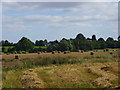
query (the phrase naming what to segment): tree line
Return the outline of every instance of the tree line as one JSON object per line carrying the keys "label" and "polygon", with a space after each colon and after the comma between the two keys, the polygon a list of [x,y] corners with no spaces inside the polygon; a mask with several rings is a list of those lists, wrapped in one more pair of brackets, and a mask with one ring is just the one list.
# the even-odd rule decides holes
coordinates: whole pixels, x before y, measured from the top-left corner
{"label": "tree line", "polygon": [[[9,48],[8,51],[9,52],[15,52],[15,51],[19,52],[21,51],[30,52],[34,53],[32,52],[41,52],[45,51],[49,52],[54,51],[67,51],[76,52],[80,50],[88,51],[89,50],[99,49],[112,48],[119,48],[120,46],[120,37],[119,35],[118,40],[114,40],[112,37],[108,37],[105,41],[103,38],[99,38],[97,41],[96,36],[97,35],[93,35],[92,38],[87,38],[82,34],[81,33],[79,34],[73,39],[69,39],[63,38],[63,39],[59,41],[57,40],[53,41],[49,41],[49,43],[46,39],[44,40],[36,40],[35,43],[33,42],[29,39],[25,37],[21,37],[23,38],[16,43],[12,43],[6,40],[4,42],[3,39],[0,43],[1,46],[3,46],[2,49],[3,53],[5,48],[3,47],[6,46],[14,46],[13,48]],[[38,46],[38,48],[35,48],[35,46]],[[42,47],[39,47],[40,46]],[[45,48],[42,48],[43,47]]]}

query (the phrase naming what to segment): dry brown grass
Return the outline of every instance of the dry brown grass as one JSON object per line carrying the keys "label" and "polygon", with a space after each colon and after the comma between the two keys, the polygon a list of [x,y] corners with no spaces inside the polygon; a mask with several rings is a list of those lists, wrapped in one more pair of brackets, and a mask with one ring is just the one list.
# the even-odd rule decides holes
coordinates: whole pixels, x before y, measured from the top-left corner
{"label": "dry brown grass", "polygon": [[[46,87],[56,87],[60,88],[58,87],[69,88],[78,88],[76,87],[83,88],[93,88],[97,87],[110,88],[110,86],[113,87],[118,87],[116,86],[111,84],[111,81],[118,79],[118,76],[114,75],[118,72],[115,73],[114,69],[115,67],[118,71],[118,64],[116,63],[103,63],[105,64],[97,63],[88,63],[86,64],[79,64],[67,65],[57,66],[53,66],[38,68],[35,69],[36,73],[38,73],[38,76],[46,83]],[[111,67],[111,69],[107,71],[101,70],[102,67]],[[83,84],[84,82],[84,86]],[[74,87],[73,85],[74,83]]]}
{"label": "dry brown grass", "polygon": [[22,84],[24,87],[25,88],[44,88],[44,86],[43,81],[39,78],[38,77],[36,73],[35,74],[34,69],[30,69],[28,70],[23,72],[23,75],[21,77]]}
{"label": "dry brown grass", "polygon": [[[25,58],[32,58],[43,57],[47,57],[45,56],[50,57],[68,57],[69,56],[74,57],[78,57],[83,56],[81,57],[87,56],[91,56],[90,53],[91,52],[83,52],[85,53],[77,52],[73,52],[65,54],[63,53],[57,53],[53,54],[49,53],[42,53],[40,54],[34,53],[22,54],[17,54],[18,55],[20,56],[18,57],[22,59]],[[14,59],[14,58],[16,54],[13,54],[8,55],[4,54],[3,53],[2,58],[7,59]],[[98,52],[94,52],[94,56],[103,55],[110,55],[110,52],[104,52],[100,51]],[[114,54],[118,54],[118,51],[114,51],[113,54],[114,56]]]}

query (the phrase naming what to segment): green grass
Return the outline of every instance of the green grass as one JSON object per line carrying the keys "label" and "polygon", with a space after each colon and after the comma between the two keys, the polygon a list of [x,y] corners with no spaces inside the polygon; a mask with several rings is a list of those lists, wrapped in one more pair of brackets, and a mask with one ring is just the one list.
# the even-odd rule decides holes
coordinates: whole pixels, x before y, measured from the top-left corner
{"label": "green grass", "polygon": [[70,82],[66,85],[68,86],[78,88],[94,88],[94,87],[89,81],[87,82],[80,82],[82,83],[78,82]]}
{"label": "green grass", "polygon": [[[64,80],[64,74],[66,74],[68,71],[67,71],[64,73],[62,71],[67,70],[67,68],[67,67],[62,68],[64,69],[61,68],[61,74],[63,74],[62,77],[57,76],[56,71],[60,69],[60,68],[58,68],[63,66],[59,66],[57,67],[45,68],[41,70],[37,69],[39,70],[35,73],[37,73],[40,79],[41,78],[46,84],[47,88],[69,88],[67,87],[72,88],[96,88],[92,85],[91,81],[97,78],[97,76],[91,74],[86,71],[85,68],[81,67],[79,69],[77,72],[79,72],[79,76],[78,75],[77,78],[79,77],[80,78],[75,81],[68,81],[70,80],[72,79],[73,80],[72,78],[65,78]],[[71,74],[74,78],[75,77],[76,77],[73,73],[73,75]],[[69,73],[72,72],[71,73],[74,71],[70,71],[69,72]],[[70,74],[69,74],[68,75],[69,77]],[[82,73],[80,72],[83,71]],[[67,81],[65,80],[69,80]],[[50,72],[52,73],[49,73]]]}
{"label": "green grass", "polygon": [[118,79],[117,79],[110,82],[114,85],[120,86],[120,80]]}
{"label": "green grass", "polygon": [[46,49],[48,47],[44,46],[34,46],[34,48],[39,48]]}
{"label": "green grass", "polygon": [[[113,62],[114,63],[115,62],[120,63],[120,61],[118,60],[120,57],[120,55],[104,55],[100,56],[90,56],[80,57],[78,62],[81,63],[100,63]],[[115,59],[117,60],[112,60]]]}
{"label": "green grass", "polygon": [[93,58],[98,59],[105,59],[116,58],[120,58],[120,55],[99,55],[101,56],[97,55],[99,56],[90,56],[80,57],[80,59],[95,59]]}
{"label": "green grass", "polygon": [[21,77],[22,71],[20,70],[18,71],[13,70],[6,72],[7,71],[3,71],[3,76],[7,79],[3,79],[3,84],[2,88],[22,88],[22,85],[20,77]]}
{"label": "green grass", "polygon": [[0,51],[2,51],[2,47],[6,49],[3,51],[8,52],[9,47],[10,48],[13,48],[15,46],[0,46]]}

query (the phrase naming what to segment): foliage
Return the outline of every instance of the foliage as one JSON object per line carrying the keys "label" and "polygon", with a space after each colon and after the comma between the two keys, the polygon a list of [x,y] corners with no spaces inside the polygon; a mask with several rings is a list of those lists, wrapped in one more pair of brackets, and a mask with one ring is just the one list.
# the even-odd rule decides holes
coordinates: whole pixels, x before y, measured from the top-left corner
{"label": "foliage", "polygon": [[[62,40],[58,41],[57,40],[53,41],[49,41],[49,43],[46,39],[44,40],[36,40],[35,44],[31,41],[28,39],[24,37],[17,43],[10,43],[9,41],[5,40],[6,41],[1,41],[0,44],[2,44],[4,47],[2,47],[2,51],[6,53],[9,52],[14,53],[16,51],[24,51],[34,53],[38,52],[42,52],[49,51],[47,52],[56,51],[71,51],[75,52],[80,50],[84,50],[86,51],[96,49],[114,48],[119,48],[120,46],[120,36],[118,37],[118,41],[113,39],[112,37],[108,37],[106,41],[102,38],[96,39],[96,35],[92,35],[92,38],[87,38],[86,40],[86,37],[82,34],[81,33],[77,35],[75,39],[69,39],[63,38]],[[5,49],[7,48],[6,47],[11,47],[9,48]],[[12,45],[14,46],[11,46]]]}
{"label": "foliage", "polygon": [[33,42],[28,39],[24,37],[15,45],[14,49],[15,47],[15,50],[20,51],[29,51],[34,48],[34,46]]}

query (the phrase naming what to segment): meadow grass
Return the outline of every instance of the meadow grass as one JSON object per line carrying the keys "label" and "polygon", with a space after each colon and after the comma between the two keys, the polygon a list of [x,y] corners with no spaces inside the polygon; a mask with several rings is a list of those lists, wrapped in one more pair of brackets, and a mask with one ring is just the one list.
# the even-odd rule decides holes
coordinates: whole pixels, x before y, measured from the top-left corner
{"label": "meadow grass", "polygon": [[22,88],[23,87],[21,81],[20,76],[21,78],[22,70],[16,71],[17,70],[13,70],[9,71],[5,72],[7,71],[3,71],[3,83],[2,88]]}
{"label": "meadow grass", "polygon": [[[118,63],[117,59],[119,58],[119,55],[103,55],[101,56],[90,56],[76,57],[70,56],[62,57],[56,56],[58,57],[40,57],[32,58],[14,59],[2,59],[3,63],[3,79],[4,77],[3,84],[3,88],[19,88],[23,87],[20,78],[21,76],[23,71],[28,69],[31,68],[44,68],[42,69],[41,69],[36,72],[41,79],[46,83],[46,87],[53,88],[65,88],[69,87],[73,88],[100,88],[100,86],[96,87],[91,84],[91,80],[93,80],[97,78],[97,77],[87,72],[86,69],[80,66],[80,68],[76,66],[74,68],[78,70],[78,74],[74,73],[72,72],[74,71],[65,71],[63,70],[68,70],[69,64],[70,66],[79,64],[80,65],[84,63],[102,63],[113,62]],[[83,77],[79,79],[81,80],[71,82],[66,81],[66,79],[68,80],[72,78],[72,76],[75,77]],[[117,80],[115,80],[112,82],[114,85],[118,85]],[[57,76],[57,74],[56,72],[59,72],[58,75],[59,75],[60,72],[61,74],[64,77],[61,77]],[[71,77],[69,77],[65,75],[63,74],[67,74],[70,73]],[[52,67],[54,65],[58,67],[62,67],[60,68],[58,68]],[[76,75],[81,75],[79,76],[74,76]],[[72,69],[73,69],[73,67],[69,68]],[[67,77],[65,79],[64,76],[65,76]],[[51,68],[46,68],[49,67]],[[62,78],[64,79],[61,79]]]}
{"label": "meadow grass", "polygon": [[[3,70],[14,70],[18,69],[31,68],[38,66],[42,66],[57,65],[68,64],[83,63],[99,63],[114,62],[120,62],[118,59],[120,56],[118,55],[103,55],[105,56],[101,55],[103,56],[91,56],[77,57],[73,57],[69,56],[65,57],[58,57],[60,56],[54,57],[46,57],[48,56],[44,57],[37,57],[33,59],[34,58],[30,58],[18,59],[16,62],[16,59],[4,59],[4,58],[2,59],[3,65]],[[111,60],[114,58],[116,58],[116,60]]]}
{"label": "meadow grass", "polygon": [[[91,80],[93,80],[97,78],[98,77],[87,72],[87,70],[83,67],[77,66],[77,67],[73,65],[71,68],[71,65],[60,65],[62,66],[47,68],[47,67],[43,69],[38,70],[40,69],[38,68],[39,69],[35,72],[38,74],[39,78],[40,78],[45,82],[45,86],[51,88],[69,88],[67,87],[72,88],[96,88],[91,84]],[[69,67],[71,69],[75,69],[75,71],[69,71],[67,68]],[[74,78],[78,78],[79,79],[74,79]],[[80,74],[77,74],[78,73]],[[71,81],[72,80],[74,81]]]}
{"label": "meadow grass", "polygon": [[46,49],[48,47],[44,46],[34,46],[34,48],[39,48]]}

